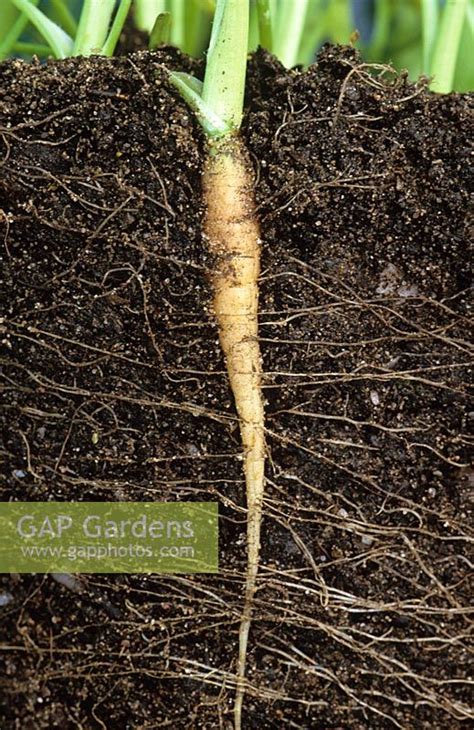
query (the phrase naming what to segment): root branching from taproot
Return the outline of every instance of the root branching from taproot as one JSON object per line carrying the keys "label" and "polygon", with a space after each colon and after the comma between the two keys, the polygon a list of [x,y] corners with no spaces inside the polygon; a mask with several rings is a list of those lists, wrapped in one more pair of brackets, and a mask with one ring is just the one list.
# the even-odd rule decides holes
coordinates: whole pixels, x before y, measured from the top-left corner
{"label": "root branching from taproot", "polygon": [[203,187],[207,210],[204,226],[204,231],[214,263],[212,277],[215,316],[217,320],[220,340],[238,415],[244,455],[244,470],[247,500],[247,567],[244,606],[239,632],[239,649],[237,665],[237,686],[234,713],[235,730],[240,729],[244,693],[247,649],[259,559],[265,459],[264,410],[261,386],[262,374],[262,361],[258,338],[258,281],[260,266],[260,247],[259,228],[255,210],[251,168],[240,140],[236,136],[211,146],[204,172]]}

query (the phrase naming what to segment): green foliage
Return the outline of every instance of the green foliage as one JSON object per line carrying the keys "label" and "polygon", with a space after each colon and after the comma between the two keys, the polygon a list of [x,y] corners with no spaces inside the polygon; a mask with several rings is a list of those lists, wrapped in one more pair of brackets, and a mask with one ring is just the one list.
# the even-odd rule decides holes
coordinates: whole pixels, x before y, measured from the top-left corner
{"label": "green foliage", "polygon": [[[253,51],[259,44],[275,53],[286,66],[307,65],[313,62],[317,50],[323,42],[350,43],[356,30],[362,31],[357,44],[364,59],[370,62],[389,63],[398,69],[406,68],[413,80],[421,73],[435,77],[432,83],[433,90],[444,92],[452,90],[465,91],[474,89],[474,65],[471,58],[474,45],[474,0],[375,0],[371,3],[367,0],[249,0],[250,15],[248,48]],[[41,56],[52,54],[60,57],[74,53],[111,53],[129,8],[133,1],[133,17],[137,27],[151,36],[158,16],[169,12],[156,26],[151,45],[169,42],[192,56],[202,57],[208,45],[217,0],[0,0],[0,59],[17,53],[29,57],[34,51]],[[110,25],[113,17],[119,18],[120,28],[110,36]],[[364,20],[363,13],[368,13],[373,4],[373,16]],[[83,34],[85,16],[90,31]]]}
{"label": "green foliage", "polygon": [[[407,68],[411,78],[416,79],[421,73],[433,77],[432,90],[447,92],[451,90],[467,91],[474,89],[474,65],[472,61],[472,49],[474,45],[474,0],[374,0],[374,10],[369,33],[365,32],[357,44],[364,59],[370,62],[389,63],[399,69]],[[356,0],[250,0],[249,51],[261,45],[274,53],[288,68],[298,64],[307,65],[313,62],[318,48],[324,41],[344,44],[352,42],[360,18],[355,17]],[[189,0],[187,26],[196,27],[195,19],[203,26],[210,22],[209,12],[214,0]],[[170,41],[194,55],[204,54],[206,33],[202,32],[201,43],[196,39],[193,50],[176,36]],[[201,15],[192,17],[192,7],[197,3],[200,7]],[[369,2],[359,0],[359,9],[369,9]],[[161,0],[169,8],[173,0]],[[205,5],[208,14],[201,14]]]}
{"label": "green foliage", "polygon": [[139,0],[134,3],[134,20],[137,28],[142,31],[148,32],[148,35],[152,33],[157,17],[161,14],[167,11],[166,4],[166,0]]}
{"label": "green foliage", "polygon": [[149,44],[150,49],[156,48],[160,46],[169,44],[171,32],[171,14],[168,12],[161,12],[156,18],[150,35]]}
{"label": "green foliage", "polygon": [[[0,6],[0,60],[15,52],[15,46],[26,27],[29,21],[25,14],[20,12],[13,4],[7,1],[3,6]],[[31,4],[36,7],[39,0],[33,0]]]}
{"label": "green foliage", "polygon": [[[209,39],[210,28],[215,6],[215,0],[134,0],[134,20],[138,29],[146,32],[151,36],[155,27],[155,23],[159,15],[169,14],[170,21],[164,21],[169,43],[178,47],[188,54],[197,56],[203,52]],[[150,47],[156,47],[157,37],[156,33]]]}
{"label": "green foliage", "polygon": [[21,14],[25,16],[37,29],[51,50],[52,54],[58,58],[64,58],[72,54],[74,43],[72,38],[59,26],[51,20],[29,0],[11,0],[11,2]]}
{"label": "green foliage", "polygon": [[207,58],[205,75],[203,83],[188,74],[178,73],[171,73],[172,81],[195,112],[210,139],[234,133],[240,126],[243,111],[248,43],[249,17],[249,0],[217,0]]}
{"label": "green foliage", "polygon": [[4,57],[14,50],[27,49],[31,47],[28,41],[22,41],[21,36],[28,23],[33,27],[43,42],[39,44],[33,41],[33,47],[38,51],[46,45],[49,53],[41,55],[52,55],[59,59],[74,55],[112,55],[131,6],[131,0],[119,0],[118,5],[115,0],[83,0],[79,20],[77,24],[67,0],[50,0],[48,15],[40,6],[38,0],[1,0],[0,11],[0,27],[5,28],[0,40],[0,56]]}
{"label": "green foliage", "polygon": [[[432,85],[433,90],[443,93],[449,92],[453,87],[455,68],[465,21],[468,0],[457,0],[453,2],[447,2],[443,9],[438,32],[434,31],[432,58],[430,71],[434,78]],[[474,47],[471,45],[471,54]]]}

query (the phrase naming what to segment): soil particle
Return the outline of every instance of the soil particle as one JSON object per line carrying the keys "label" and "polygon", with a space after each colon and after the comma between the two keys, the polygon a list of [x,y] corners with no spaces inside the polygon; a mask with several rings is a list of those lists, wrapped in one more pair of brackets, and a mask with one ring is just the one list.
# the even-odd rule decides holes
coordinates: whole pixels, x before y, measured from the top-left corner
{"label": "soil particle", "polygon": [[[249,693],[245,704],[246,728],[461,728],[470,715],[467,687],[469,484],[467,384],[472,360],[469,346],[467,218],[472,95],[436,96],[402,76],[368,69],[353,50],[326,46],[310,70],[288,72],[263,51],[251,58],[244,136],[255,164],[257,202],[262,226],[261,341],[264,361],[269,457],[261,568],[249,657]],[[201,236],[203,137],[189,110],[166,81],[165,67],[200,73],[202,66],[165,49],[109,59],[68,60],[40,66],[16,61],[0,63],[0,240],[3,246],[3,460],[2,500],[217,500],[221,511],[219,576],[81,576],[81,592],[43,575],[3,576],[1,581],[3,728],[226,728],[231,718],[237,638],[245,564],[245,505],[237,424],[211,310],[206,253]]]}

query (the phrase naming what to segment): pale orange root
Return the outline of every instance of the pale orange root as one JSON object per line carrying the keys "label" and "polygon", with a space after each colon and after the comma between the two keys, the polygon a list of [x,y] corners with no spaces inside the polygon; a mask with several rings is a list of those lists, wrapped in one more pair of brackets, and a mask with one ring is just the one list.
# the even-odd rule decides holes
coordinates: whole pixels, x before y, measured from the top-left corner
{"label": "pale orange root", "polygon": [[253,188],[250,168],[238,137],[221,143],[211,150],[204,173],[203,182],[207,211],[204,228],[210,251],[215,258],[212,274],[215,313],[219,329],[219,335],[238,414],[244,454],[244,470],[247,498],[247,546],[248,556],[244,607],[239,632],[239,651],[237,667],[237,685],[234,712],[234,725],[236,730],[240,730],[244,694],[247,647],[259,560],[265,458],[264,411],[261,387],[262,371],[261,354],[258,339],[258,281],[260,266],[260,245],[258,224],[255,212]]}

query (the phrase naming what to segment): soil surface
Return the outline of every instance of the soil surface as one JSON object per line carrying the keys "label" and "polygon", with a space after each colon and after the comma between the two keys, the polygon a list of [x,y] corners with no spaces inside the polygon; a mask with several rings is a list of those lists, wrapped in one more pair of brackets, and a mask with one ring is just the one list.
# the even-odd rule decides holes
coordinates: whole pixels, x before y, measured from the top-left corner
{"label": "soil surface", "polygon": [[[261,51],[251,59],[244,136],[254,161],[257,203],[262,227],[261,327],[269,454],[261,566],[250,646],[245,728],[465,728],[470,715],[468,692],[469,580],[469,487],[467,386],[472,357],[469,345],[467,215],[473,99],[468,95],[436,96],[385,69],[369,69],[351,48],[325,47],[310,70],[289,72]],[[230,728],[237,640],[245,566],[245,501],[238,429],[211,310],[206,249],[201,238],[202,202],[199,184],[206,143],[192,115],[167,82],[165,67],[201,73],[203,67],[170,50],[108,59],[68,60],[40,66],[11,60],[0,65],[0,234],[4,312],[2,327],[4,465],[0,500],[216,500],[220,511],[220,574],[212,576],[82,575],[83,592],[76,593],[45,575],[1,576],[3,729],[86,728]]]}

